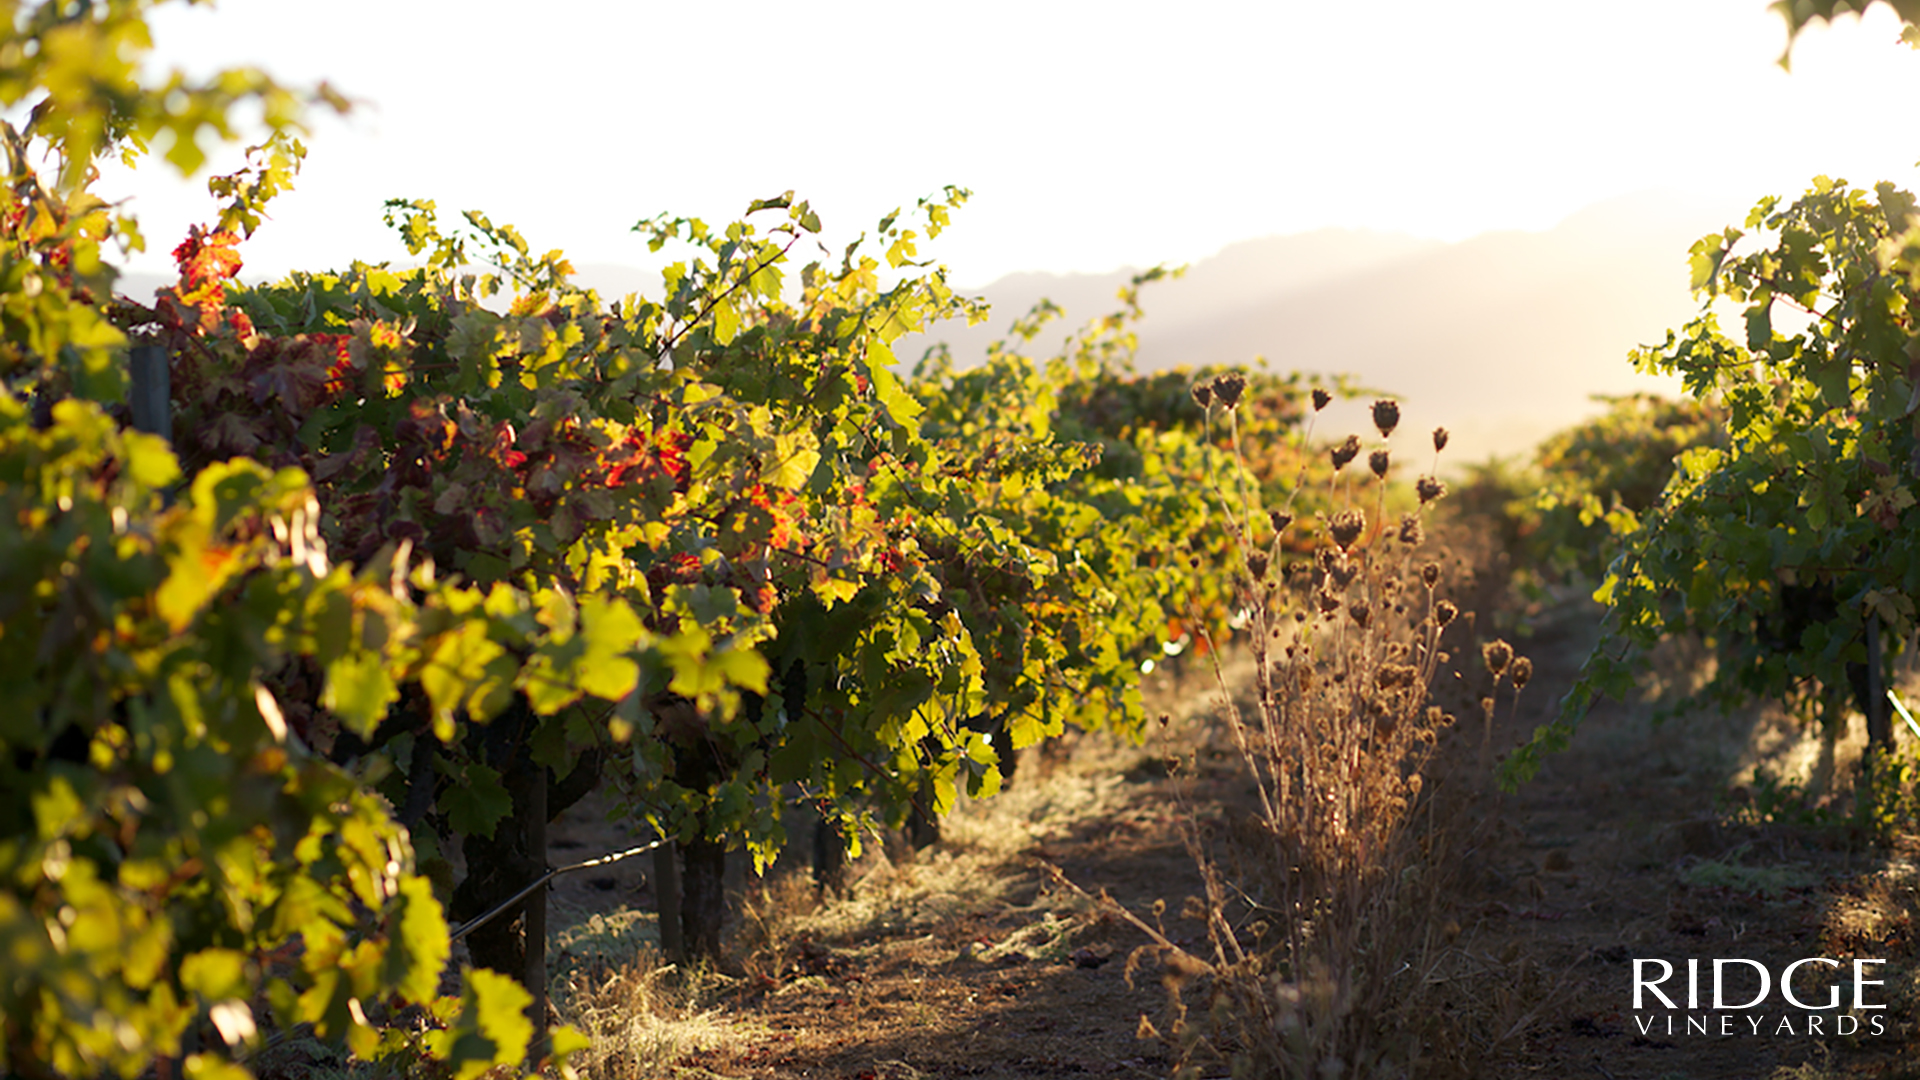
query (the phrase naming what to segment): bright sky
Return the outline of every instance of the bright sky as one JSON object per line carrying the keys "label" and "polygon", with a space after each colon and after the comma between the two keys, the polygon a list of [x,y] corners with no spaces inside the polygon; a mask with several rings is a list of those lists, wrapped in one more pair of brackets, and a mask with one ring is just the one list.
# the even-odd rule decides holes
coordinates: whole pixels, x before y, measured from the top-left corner
{"label": "bright sky", "polygon": [[[344,119],[319,118],[299,186],[247,248],[250,270],[320,269],[356,259],[404,261],[405,251],[379,221],[386,197],[434,198],[445,213],[473,207],[519,227],[536,248],[562,247],[578,262],[652,264],[631,224],[663,210],[729,221],[753,198],[793,188],[823,215],[830,238],[845,242],[887,211],[952,182],[976,197],[931,249],[968,286],[1017,270],[1088,271],[1200,258],[1235,240],[1333,226],[1384,228],[1450,239],[1498,228],[1544,228],[1581,207],[1626,192],[1666,186],[1746,204],[1764,193],[1797,193],[1815,173],[1915,185],[1920,136],[1906,120],[1920,91],[1920,55],[1900,45],[1887,7],[1803,35],[1790,74],[1778,68],[1784,28],[1765,0],[1479,0],[1092,2],[997,0],[938,5],[900,2],[496,2],[222,0],[218,7],[165,11],[154,20],[158,64],[196,71],[255,63],[288,83],[327,81],[366,105]],[[188,222],[211,216],[203,182],[177,183],[155,161],[102,185],[109,198],[131,194],[153,248],[134,265],[157,272]]]}

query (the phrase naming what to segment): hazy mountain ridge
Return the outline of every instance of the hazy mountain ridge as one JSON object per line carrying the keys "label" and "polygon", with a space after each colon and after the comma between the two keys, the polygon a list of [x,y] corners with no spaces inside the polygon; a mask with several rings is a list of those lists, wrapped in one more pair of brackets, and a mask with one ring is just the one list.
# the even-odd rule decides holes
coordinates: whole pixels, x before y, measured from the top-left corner
{"label": "hazy mountain ridge", "polygon": [[[1230,245],[1215,255],[1189,266],[1182,278],[1147,285],[1141,297],[1150,318],[1138,328],[1176,337],[1189,336],[1190,329],[1240,310],[1262,304],[1278,293],[1328,284],[1443,246],[1440,241],[1366,230],[1324,229],[1309,233],[1259,238]],[[959,291],[988,298],[994,315],[986,322],[969,328],[960,320],[939,324],[925,335],[909,335],[896,349],[897,356],[917,357],[929,343],[944,340],[962,365],[984,356],[990,343],[1005,336],[1010,323],[1047,298],[1066,311],[1037,337],[1032,348],[1047,355],[1088,320],[1120,309],[1117,293],[1140,270],[1130,267],[1102,274],[1018,273],[1001,278],[982,289]]]}
{"label": "hazy mountain ridge", "polygon": [[[1245,365],[1264,355],[1272,369],[1352,374],[1364,384],[1406,399],[1409,429],[1446,425],[1456,434],[1448,456],[1456,463],[1523,451],[1539,438],[1596,411],[1590,396],[1648,390],[1677,394],[1677,382],[1635,374],[1626,356],[1637,345],[1657,343],[1699,311],[1687,288],[1687,250],[1695,240],[1738,219],[1738,207],[1652,192],[1587,207],[1544,232],[1497,232],[1449,243],[1378,233],[1332,230],[1237,244],[1193,265],[1185,277],[1143,290],[1138,359],[1142,370],[1211,364]],[[1118,307],[1112,296],[1131,271],[1098,275],[1014,275],[977,290],[995,310],[990,322],[977,327],[941,326],[924,340],[946,340],[964,367],[1041,295],[1051,295],[1068,313],[1032,351],[1047,356],[1066,331]],[[1343,433],[1361,423],[1356,413],[1326,418]],[[899,356],[918,356],[917,343],[903,342]]]}

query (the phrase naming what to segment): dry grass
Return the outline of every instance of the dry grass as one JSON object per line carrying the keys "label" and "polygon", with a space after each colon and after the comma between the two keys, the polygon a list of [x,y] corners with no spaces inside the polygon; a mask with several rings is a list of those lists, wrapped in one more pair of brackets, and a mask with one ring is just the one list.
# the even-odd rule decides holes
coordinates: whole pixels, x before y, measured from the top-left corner
{"label": "dry grass", "polygon": [[683,970],[664,962],[657,951],[648,946],[624,961],[592,960],[565,974],[555,996],[562,1020],[588,1036],[591,1044],[571,1062],[581,1075],[596,1080],[648,1080],[676,1074],[676,1064],[693,1053],[725,1046],[743,1037],[739,1018],[726,1015],[716,1002],[729,981],[707,969]]}
{"label": "dry grass", "polygon": [[[1162,1037],[1187,1077],[1228,1064],[1235,1075],[1300,1078],[1471,1075],[1497,1045],[1524,1030],[1550,995],[1551,976],[1517,956],[1479,957],[1462,948],[1446,907],[1459,847],[1471,841],[1468,807],[1488,796],[1482,785],[1466,784],[1458,797],[1435,798],[1430,770],[1436,745],[1456,719],[1431,702],[1450,649],[1466,649],[1466,621],[1448,593],[1445,560],[1426,549],[1424,510],[1444,489],[1434,480],[1422,479],[1418,509],[1386,521],[1385,451],[1371,457],[1373,479],[1334,483],[1328,516],[1313,531],[1312,559],[1288,563],[1292,507],[1272,512],[1253,504],[1249,485],[1230,477],[1216,492],[1239,551],[1239,600],[1252,667],[1250,698],[1240,698],[1224,670],[1216,670],[1219,727],[1255,797],[1251,812],[1216,829],[1190,811],[1186,842],[1205,882],[1205,895],[1188,906],[1206,922],[1205,945],[1182,946],[1160,925],[1164,909],[1125,915],[1154,942],[1129,959],[1129,974],[1156,960],[1170,1000],[1163,1031],[1143,1020],[1143,1031]],[[1472,734],[1479,778],[1490,774],[1496,694],[1525,687],[1533,665],[1496,640],[1478,656],[1493,677]],[[1374,413],[1384,436],[1397,422],[1398,410],[1385,402]],[[1358,457],[1357,438],[1334,451],[1335,466]]]}
{"label": "dry grass", "polygon": [[[562,958],[554,974],[553,998],[561,1020],[589,1036],[593,1046],[574,1061],[582,1076],[615,1080],[704,1075],[771,1039],[767,1018],[812,995],[844,996],[859,1015],[879,992],[852,972],[869,970],[891,952],[919,949],[938,936],[944,961],[983,972],[1060,963],[1093,932],[1109,926],[1086,900],[1044,889],[1034,853],[1073,843],[1091,824],[1139,814],[1140,774],[1154,770],[1156,754],[1107,735],[1077,738],[1070,755],[1028,751],[1017,782],[991,800],[963,800],[945,821],[940,845],[918,853],[894,838],[878,836],[846,870],[847,889],[835,895],[817,891],[803,867],[785,864],[764,879],[750,878],[740,894],[723,970],[680,971],[660,958],[651,913],[630,908],[596,913],[564,907],[569,917],[550,942],[550,954]],[[995,923],[988,942],[949,941],[957,923],[978,923],[984,910]],[[852,1028],[878,1040],[886,1033],[872,1026]]]}
{"label": "dry grass", "polygon": [[1033,960],[1054,954],[1074,933],[1064,916],[1091,916],[1092,905],[1077,899],[1032,895],[1039,881],[1031,855],[1087,823],[1120,815],[1137,795],[1126,777],[1154,755],[1105,735],[1079,737],[1068,767],[1051,768],[1034,752],[1017,782],[990,800],[963,799],[943,824],[941,844],[918,853],[901,843],[871,843],[847,871],[848,886],[840,895],[824,896],[801,871],[779,873],[752,885],[743,901],[741,928],[732,943],[750,977],[785,982],[809,942],[838,942],[850,947],[904,933],[924,932],[985,908],[1031,920],[1022,931],[973,958],[989,961],[1016,949]]}

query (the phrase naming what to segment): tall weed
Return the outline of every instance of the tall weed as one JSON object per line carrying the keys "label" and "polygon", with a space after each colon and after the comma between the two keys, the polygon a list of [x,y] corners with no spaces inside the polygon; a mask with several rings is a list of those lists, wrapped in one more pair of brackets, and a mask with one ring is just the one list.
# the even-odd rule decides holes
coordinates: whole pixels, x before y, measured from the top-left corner
{"label": "tall weed", "polygon": [[[1229,828],[1212,832],[1189,814],[1187,840],[1206,892],[1187,904],[1206,924],[1205,945],[1175,943],[1158,921],[1123,913],[1153,941],[1128,959],[1129,978],[1156,960],[1171,998],[1165,1032],[1143,1017],[1142,1032],[1166,1040],[1187,1076],[1224,1059],[1239,1076],[1306,1078],[1468,1074],[1491,1047],[1525,1027],[1540,1002],[1539,975],[1508,959],[1462,966],[1453,943],[1461,931],[1445,913],[1458,804],[1486,790],[1436,800],[1431,769],[1437,745],[1456,717],[1433,703],[1436,680],[1467,633],[1466,618],[1447,592],[1445,558],[1428,550],[1426,517],[1447,486],[1430,473],[1417,479],[1411,499],[1389,494],[1390,455],[1384,444],[1369,452],[1356,435],[1330,449],[1334,486],[1317,521],[1295,521],[1288,505],[1264,509],[1246,472],[1235,414],[1243,382],[1226,374],[1195,387],[1195,397],[1227,426],[1232,466],[1212,486],[1238,555],[1239,620],[1256,672],[1249,696],[1236,696],[1222,676],[1220,720],[1252,793],[1251,810]],[[1533,674],[1531,661],[1496,639],[1480,651],[1496,693],[1523,690]],[[1481,778],[1490,775],[1494,697],[1480,700],[1482,728],[1470,741]],[[1372,415],[1383,442],[1399,423],[1398,405],[1380,400]],[[1440,429],[1433,435],[1435,465],[1448,437]]]}

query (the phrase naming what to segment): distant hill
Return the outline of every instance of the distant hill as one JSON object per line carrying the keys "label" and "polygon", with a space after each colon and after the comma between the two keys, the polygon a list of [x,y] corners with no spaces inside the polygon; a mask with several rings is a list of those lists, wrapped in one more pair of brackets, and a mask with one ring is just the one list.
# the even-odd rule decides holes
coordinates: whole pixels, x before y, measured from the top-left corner
{"label": "distant hill", "polygon": [[[1263,238],[1236,243],[1189,267],[1182,279],[1150,285],[1141,296],[1150,318],[1139,329],[1165,334],[1177,327],[1200,328],[1244,310],[1257,308],[1276,295],[1332,283],[1446,246],[1439,241],[1371,231],[1328,229],[1304,234]],[[1010,323],[1045,298],[1066,310],[1035,341],[1034,348],[1048,355],[1089,319],[1118,309],[1117,293],[1139,269],[1125,268],[1104,274],[1019,273],[1003,277],[982,289],[961,291],[989,299],[994,314],[988,322],[968,328],[963,321],[948,321],[927,335],[913,335],[896,348],[896,355],[917,357],[933,341],[946,341],[961,365],[985,354],[991,341],[1005,336]]]}
{"label": "distant hill", "polygon": [[[1332,230],[1239,243],[1193,265],[1183,279],[1148,287],[1141,296],[1146,318],[1137,327],[1143,371],[1180,365],[1247,364],[1264,355],[1272,369],[1354,374],[1363,384],[1405,399],[1406,430],[1424,433],[1441,424],[1455,433],[1448,456],[1455,463],[1522,452],[1543,436],[1595,411],[1590,394],[1650,390],[1678,394],[1677,382],[1638,376],[1626,362],[1630,347],[1659,342],[1698,311],[1687,289],[1687,250],[1696,239],[1740,219],[1742,207],[1649,193],[1596,204],[1544,232],[1500,232],[1449,244],[1382,233]],[[1118,307],[1113,294],[1133,271],[1100,275],[1011,274],[978,290],[994,307],[991,322],[971,328],[949,323],[896,349],[898,356],[916,358],[927,344],[944,339],[964,367],[1041,296],[1051,297],[1068,312],[1038,355],[1049,355],[1067,329]],[[1320,433],[1334,437],[1362,427],[1358,406],[1322,418]]]}

